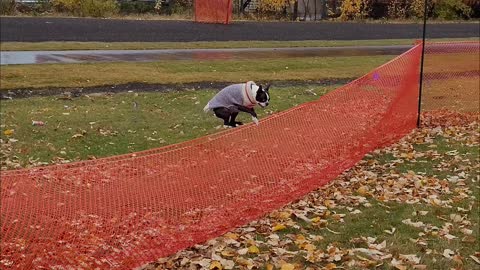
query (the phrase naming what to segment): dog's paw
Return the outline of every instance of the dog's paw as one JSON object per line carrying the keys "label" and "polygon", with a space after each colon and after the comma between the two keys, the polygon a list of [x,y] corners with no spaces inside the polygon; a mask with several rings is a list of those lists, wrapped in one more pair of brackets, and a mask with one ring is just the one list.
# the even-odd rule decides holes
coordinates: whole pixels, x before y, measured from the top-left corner
{"label": "dog's paw", "polygon": [[254,117],[252,117],[252,121],[257,125],[259,125],[259,121],[258,118]]}
{"label": "dog's paw", "polygon": [[235,122],[235,126],[237,127],[243,125],[243,122]]}
{"label": "dog's paw", "polygon": [[232,128],[232,126],[228,125],[223,125],[223,128],[226,129]]}

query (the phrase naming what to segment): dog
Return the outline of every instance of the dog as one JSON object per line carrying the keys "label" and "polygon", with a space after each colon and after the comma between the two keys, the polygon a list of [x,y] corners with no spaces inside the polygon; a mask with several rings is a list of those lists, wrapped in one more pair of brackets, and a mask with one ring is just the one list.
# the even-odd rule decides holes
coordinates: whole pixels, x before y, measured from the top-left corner
{"label": "dog", "polygon": [[258,105],[263,108],[267,107],[269,105],[270,97],[269,91],[270,85],[268,84],[264,89],[261,85],[257,85],[252,80],[245,83],[230,85],[224,88],[211,99],[204,108],[204,112],[214,111],[215,116],[223,120],[225,128],[233,128],[244,124],[235,120],[240,111],[250,114],[254,123],[258,125],[259,123],[258,117],[254,109],[255,106]]}

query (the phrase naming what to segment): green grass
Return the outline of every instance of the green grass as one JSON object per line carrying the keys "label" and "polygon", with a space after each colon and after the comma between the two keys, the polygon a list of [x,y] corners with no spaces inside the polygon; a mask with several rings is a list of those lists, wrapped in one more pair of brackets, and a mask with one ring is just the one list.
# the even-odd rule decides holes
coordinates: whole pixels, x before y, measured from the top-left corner
{"label": "green grass", "polygon": [[[325,250],[327,246],[332,244],[342,249],[367,248],[366,243],[351,241],[353,239],[363,237],[372,237],[377,238],[376,243],[387,242],[387,254],[392,254],[395,258],[400,254],[415,254],[422,259],[420,264],[428,265],[426,269],[447,270],[460,266],[455,262],[442,256],[442,252],[446,249],[453,250],[462,257],[463,265],[461,269],[477,269],[478,265],[468,257],[479,251],[479,203],[480,191],[477,177],[480,173],[478,166],[461,170],[470,175],[465,182],[468,188],[473,192],[470,197],[452,203],[452,208],[435,206],[422,203],[412,204],[391,202],[383,203],[371,197],[368,200],[372,207],[356,207],[362,213],[354,215],[350,214],[342,207],[336,208],[336,213],[346,213],[343,223],[328,217],[329,227],[340,234],[333,234],[324,228],[320,228],[304,223],[298,223],[302,229],[296,229],[294,233],[300,232],[304,235],[321,235],[325,238],[317,244],[317,248]],[[440,160],[434,162],[430,160],[423,163],[407,161],[391,169],[396,173],[406,173],[411,170],[415,172],[422,172],[429,176],[443,179],[452,174],[454,170],[459,168],[454,156],[445,155],[447,151],[457,150],[462,160],[461,164],[479,164],[479,146],[470,147],[454,141],[448,141],[442,137],[434,138],[435,149],[442,155]],[[410,219],[415,222],[420,221],[440,228],[448,222],[455,223],[449,219],[451,214],[459,214],[457,207],[468,209],[470,205],[474,207],[467,213],[460,213],[465,219],[470,221],[472,226],[466,226],[473,231],[472,239],[476,239],[474,243],[462,242],[463,234],[455,224],[450,233],[459,238],[448,240],[437,235],[427,235],[423,237],[428,246],[422,247],[411,240],[418,239],[423,229],[404,224],[401,220]],[[381,164],[385,164],[395,159],[392,155],[379,154],[364,158],[379,160]],[[441,162],[451,164],[450,171],[439,171],[434,166]],[[433,149],[427,148],[428,144],[415,144],[414,148],[420,152]],[[442,194],[442,200],[452,199],[457,193]],[[392,228],[396,228],[395,234],[391,235],[383,232]],[[377,269],[396,269],[387,264],[382,265]],[[413,216],[413,212],[428,211],[426,215],[419,215]],[[449,182],[450,189],[454,191],[458,186]],[[279,233],[281,240],[285,238],[286,233]],[[428,250],[436,251],[429,254],[424,253]]]}
{"label": "green grass", "polygon": [[[379,39],[377,40],[353,40],[349,41],[337,40],[330,41],[316,40],[294,41],[230,41],[208,42],[4,42],[0,43],[0,50],[5,51],[14,51],[57,50],[135,50],[162,49],[202,49],[225,48],[274,48],[297,47],[332,47],[355,46],[403,45],[412,45],[415,39]],[[430,41],[476,40],[479,38],[462,38],[460,39],[430,39]]]}
{"label": "green grass", "polygon": [[[59,157],[69,160],[85,160],[91,156],[104,157],[154,148],[189,140],[219,131],[216,127],[224,123],[211,114],[204,114],[203,108],[210,98],[215,94],[215,90],[161,93],[126,93],[109,96],[80,97],[72,100],[63,100],[56,97],[41,97],[1,101],[1,138],[5,140],[4,130],[13,129],[15,133],[10,137],[19,141],[11,144],[12,151],[7,153],[3,147],[2,153],[12,160],[15,155],[22,166],[27,165],[29,158],[38,162],[51,162]],[[267,115],[314,99],[337,86],[325,88],[316,86],[276,88],[274,85],[271,89],[271,106],[262,110],[258,108],[259,117],[263,118]],[[32,126],[32,120],[46,121],[46,126]],[[240,119],[247,123],[252,120],[244,114],[240,114]],[[313,89],[317,96],[304,90]],[[71,138],[76,134],[83,134],[83,137]]]}
{"label": "green grass", "polygon": [[77,64],[14,65],[0,67],[1,74],[0,78],[1,90],[24,88],[77,87],[112,85],[131,83],[165,84],[174,83],[209,82],[234,82],[252,80],[256,81],[295,80],[317,80],[333,78],[356,78],[393,58],[394,56],[357,56],[353,57],[321,57],[277,59],[266,59],[252,65],[252,60],[208,61],[168,61],[144,63],[111,63]]}

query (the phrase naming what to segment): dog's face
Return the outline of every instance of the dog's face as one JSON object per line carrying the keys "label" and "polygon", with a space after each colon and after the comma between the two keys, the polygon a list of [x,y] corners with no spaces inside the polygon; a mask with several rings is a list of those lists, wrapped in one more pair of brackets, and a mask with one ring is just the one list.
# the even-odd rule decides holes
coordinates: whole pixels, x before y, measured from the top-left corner
{"label": "dog's face", "polygon": [[269,105],[270,96],[269,93],[269,89],[270,85],[267,85],[265,89],[260,85],[256,93],[256,100],[260,107],[261,106],[263,108]]}

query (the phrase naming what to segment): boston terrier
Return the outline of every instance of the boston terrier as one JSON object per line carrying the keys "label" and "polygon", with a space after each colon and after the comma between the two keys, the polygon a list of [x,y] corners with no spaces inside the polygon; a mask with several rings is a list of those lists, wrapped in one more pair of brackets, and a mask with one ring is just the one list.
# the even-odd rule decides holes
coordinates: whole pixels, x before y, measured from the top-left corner
{"label": "boston terrier", "polygon": [[229,85],[223,89],[210,100],[204,108],[205,113],[212,110],[217,117],[224,120],[224,127],[228,128],[235,127],[244,124],[241,122],[237,122],[236,118],[239,112],[245,112],[250,114],[254,123],[258,125],[259,122],[254,108],[256,104],[263,108],[269,105],[270,98],[269,91],[270,84],[263,89],[262,85],[257,85],[252,81],[245,82],[247,83]]}

